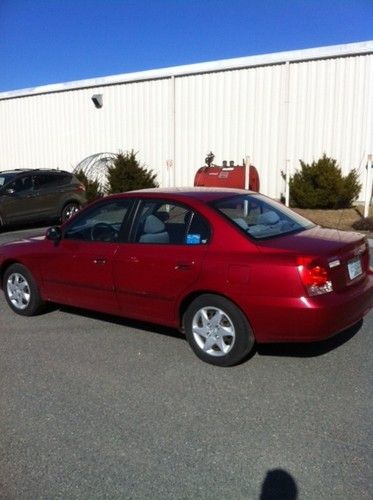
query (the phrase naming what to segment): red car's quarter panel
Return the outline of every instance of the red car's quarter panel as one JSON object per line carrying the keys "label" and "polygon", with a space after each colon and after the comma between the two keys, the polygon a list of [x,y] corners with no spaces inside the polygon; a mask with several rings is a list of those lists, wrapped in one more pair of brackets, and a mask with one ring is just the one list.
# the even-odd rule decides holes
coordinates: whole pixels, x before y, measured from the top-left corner
{"label": "red car's quarter panel", "polygon": [[322,340],[338,333],[359,321],[373,306],[373,275],[369,274],[363,282],[342,292],[326,294],[315,297],[309,297],[305,294],[299,297],[257,296],[252,296],[248,307],[252,325],[258,342],[305,342]]}

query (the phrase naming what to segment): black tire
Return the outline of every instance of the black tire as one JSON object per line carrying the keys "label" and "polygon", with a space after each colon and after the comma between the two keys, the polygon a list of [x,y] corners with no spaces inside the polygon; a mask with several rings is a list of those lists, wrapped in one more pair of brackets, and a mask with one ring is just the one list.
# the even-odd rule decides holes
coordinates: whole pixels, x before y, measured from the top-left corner
{"label": "black tire", "polygon": [[183,325],[189,344],[197,356],[204,361],[219,366],[234,366],[245,359],[254,346],[255,340],[252,330],[246,317],[238,307],[226,298],[211,294],[203,294],[195,299],[189,306],[184,314]]}
{"label": "black tire", "polygon": [[11,309],[16,313],[23,316],[33,316],[42,310],[44,303],[41,298],[37,285],[33,277],[27,268],[21,264],[13,264],[6,269],[3,280],[3,288],[6,300]]}
{"label": "black tire", "polygon": [[60,217],[61,223],[65,222],[66,221],[72,217],[76,212],[80,210],[80,204],[77,202],[73,201],[64,205],[63,209],[62,209]]}

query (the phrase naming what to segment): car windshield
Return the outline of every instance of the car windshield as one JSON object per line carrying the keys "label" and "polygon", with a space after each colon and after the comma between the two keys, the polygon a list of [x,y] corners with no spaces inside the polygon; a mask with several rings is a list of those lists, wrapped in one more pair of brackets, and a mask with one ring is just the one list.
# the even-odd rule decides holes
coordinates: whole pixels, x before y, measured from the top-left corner
{"label": "car windshield", "polygon": [[0,187],[1,187],[5,185],[11,180],[15,177],[16,174],[12,173],[4,173],[0,172]]}
{"label": "car windshield", "polygon": [[268,198],[261,195],[249,194],[238,195],[213,202],[212,206],[230,220],[241,230],[254,239],[259,240],[284,235],[301,231],[316,226],[312,222],[297,214],[283,205]]}

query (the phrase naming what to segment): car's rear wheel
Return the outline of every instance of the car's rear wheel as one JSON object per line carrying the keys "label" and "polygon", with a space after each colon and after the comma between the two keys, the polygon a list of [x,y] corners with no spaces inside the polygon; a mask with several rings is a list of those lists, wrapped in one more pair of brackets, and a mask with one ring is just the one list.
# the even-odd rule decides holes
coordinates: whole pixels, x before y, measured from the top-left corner
{"label": "car's rear wheel", "polygon": [[12,264],[5,272],[3,280],[3,288],[7,302],[11,309],[18,314],[25,316],[31,316],[39,312],[42,308],[44,304],[42,300],[36,283],[33,277],[27,268],[20,264]]}
{"label": "car's rear wheel", "polygon": [[61,221],[62,223],[71,218],[74,214],[80,210],[80,206],[79,203],[75,202],[68,202],[63,208],[61,212]]}
{"label": "car's rear wheel", "polygon": [[236,305],[224,297],[211,294],[203,294],[195,299],[189,306],[184,314],[183,323],[186,335],[191,347],[198,357],[204,361],[219,366],[232,366],[245,359],[253,347],[255,340],[252,330],[246,317]]}

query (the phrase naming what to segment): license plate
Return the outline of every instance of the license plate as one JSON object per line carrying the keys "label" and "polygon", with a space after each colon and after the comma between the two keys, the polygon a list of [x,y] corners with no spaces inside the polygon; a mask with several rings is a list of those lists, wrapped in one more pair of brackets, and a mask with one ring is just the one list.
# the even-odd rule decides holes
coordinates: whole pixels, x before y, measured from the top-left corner
{"label": "license plate", "polygon": [[350,280],[352,280],[362,274],[362,267],[360,257],[356,257],[348,262],[348,271]]}

